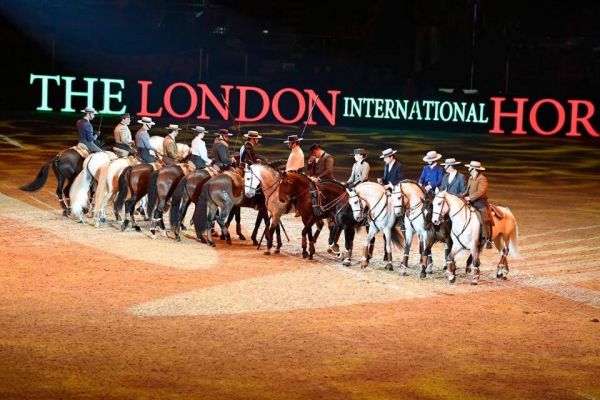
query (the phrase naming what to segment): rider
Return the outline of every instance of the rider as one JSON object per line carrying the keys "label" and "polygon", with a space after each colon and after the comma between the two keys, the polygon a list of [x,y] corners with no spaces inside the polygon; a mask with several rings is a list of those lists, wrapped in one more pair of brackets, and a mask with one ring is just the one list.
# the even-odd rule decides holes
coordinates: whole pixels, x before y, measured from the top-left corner
{"label": "rider", "polygon": [[446,172],[442,178],[441,186],[440,187],[440,191],[446,191],[453,194],[460,196],[466,189],[465,178],[463,174],[457,171],[453,166],[462,163],[459,161],[457,161],[453,158],[448,158],[441,165],[445,167]]}
{"label": "rider", "polygon": [[133,153],[131,146],[134,143],[129,126],[131,122],[130,114],[126,113],[121,116],[120,121],[114,129],[113,133],[114,133],[115,146],[114,147],[118,149],[126,156],[127,156]]}
{"label": "rider", "polygon": [[354,149],[353,154],[355,161],[353,165],[351,175],[347,181],[347,185],[353,187],[359,184],[368,180],[369,173],[370,169],[370,165],[366,160],[367,155],[366,150],[361,148],[356,148],[358,149]]}
{"label": "rider", "polygon": [[304,154],[300,146],[299,142],[303,140],[303,138],[297,136],[299,135],[289,135],[286,141],[282,142],[289,145],[290,153],[286,165],[286,171],[299,171],[303,169],[305,165]]}
{"label": "rider", "polygon": [[249,131],[244,136],[247,140],[244,145],[244,150],[240,156],[240,163],[245,163],[249,164],[256,163],[257,160],[256,155],[254,148],[262,137],[257,131]]}
{"label": "rider", "polygon": [[85,145],[91,153],[99,152],[103,151],[93,141],[97,139],[98,135],[94,135],[92,125],[90,121],[94,119],[95,115],[98,112],[92,107],[87,107],[83,110],[80,111],[86,114],[82,118],[77,121],[76,126],[77,131],[79,136],[79,141]]}
{"label": "rider", "polygon": [[178,158],[178,150],[176,140],[175,140],[179,132],[182,128],[175,124],[170,124],[166,128],[169,132],[167,136],[163,140],[163,162],[167,165],[171,165],[176,163]]}
{"label": "rider", "polygon": [[191,158],[197,169],[204,168],[211,164],[212,162],[208,156],[205,142],[203,140],[206,132],[205,127],[197,126],[191,130],[196,132],[196,137],[192,140],[191,147],[191,152],[192,156]]}
{"label": "rider", "polygon": [[378,178],[378,183],[382,184],[386,186],[390,189],[404,179],[403,166],[395,159],[394,155],[397,151],[390,148],[384,150],[379,158],[383,158],[385,163],[383,175],[383,178]]}
{"label": "rider", "polygon": [[212,149],[213,156],[214,162],[219,168],[230,168],[235,160],[230,156],[229,149],[229,137],[234,136],[226,129],[219,129],[217,133],[217,137],[214,141]]}
{"label": "rider", "polygon": [[151,155],[149,151],[153,149],[150,143],[149,129],[155,124],[150,117],[144,117],[137,122],[142,125],[136,134],[135,139],[137,149],[144,163],[151,163],[156,161],[156,158]]}
{"label": "rider", "polygon": [[333,173],[334,163],[334,158],[323,150],[318,143],[313,143],[310,148],[310,156],[308,162],[309,173],[310,179],[316,182],[323,179],[336,180]]}
{"label": "rider", "polygon": [[463,193],[464,199],[478,209],[481,215],[483,228],[482,231],[482,237],[485,242],[487,249],[491,249],[492,245],[491,241],[492,235],[492,222],[488,200],[488,181],[481,171],[486,170],[479,161],[472,161],[466,166],[469,170],[470,175],[466,191]]}
{"label": "rider", "polygon": [[435,151],[429,151],[422,161],[429,163],[423,169],[420,177],[418,182],[424,187],[425,193],[435,193],[435,190],[441,185],[442,177],[444,172],[442,167],[436,162],[443,156]]}

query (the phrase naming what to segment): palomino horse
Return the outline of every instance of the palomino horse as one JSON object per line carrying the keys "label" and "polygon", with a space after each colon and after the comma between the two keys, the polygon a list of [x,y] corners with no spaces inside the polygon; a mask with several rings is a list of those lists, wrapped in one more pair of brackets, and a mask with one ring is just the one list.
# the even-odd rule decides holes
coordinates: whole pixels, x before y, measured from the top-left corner
{"label": "palomino horse", "polygon": [[116,153],[107,151],[93,153],[84,160],[82,171],[76,177],[70,190],[71,208],[72,212],[78,219],[80,223],[83,223],[83,208],[87,209],[91,208],[89,191],[94,180],[98,180],[100,174],[101,168],[112,160],[117,159]]}
{"label": "palomino horse", "polygon": [[[451,235],[454,244],[446,260],[448,277],[451,283],[455,283],[456,275],[456,266],[454,260],[455,255],[463,250],[469,250],[473,259],[474,275],[471,284],[476,285],[479,279],[480,253],[483,247],[480,241],[481,225],[475,210],[470,207],[465,200],[445,191],[437,194],[434,199],[433,205],[432,220],[433,224],[439,224],[444,216],[448,214],[452,224]],[[509,272],[507,257],[509,252],[518,257],[518,248],[517,244],[518,236],[517,222],[511,211],[506,207],[497,206],[497,209],[504,215],[500,219],[494,213],[493,217],[494,225],[492,233],[492,239],[501,256],[497,269],[497,278],[504,278]]]}
{"label": "palomino horse", "polygon": [[351,189],[347,189],[349,196],[349,201],[353,214],[354,219],[358,222],[360,222],[367,218],[369,225],[367,237],[363,249],[363,256],[361,262],[361,268],[366,268],[372,255],[373,246],[372,245],[374,236],[380,231],[384,234],[385,244],[385,252],[384,261],[386,261],[385,270],[393,270],[392,259],[392,243],[398,247],[402,246],[402,234],[399,229],[395,226],[396,218],[396,214],[394,211],[394,204],[390,200],[390,196],[384,186],[373,182],[364,182]]}
{"label": "palomino horse", "polygon": [[96,218],[96,227],[99,227],[101,223],[104,223],[106,219],[106,209],[109,202],[113,200],[117,193],[118,183],[119,176],[126,167],[139,164],[140,162],[137,158],[133,156],[121,158],[113,160],[108,164],[103,166],[101,169],[95,194],[94,207],[94,214]]}
{"label": "palomino horse", "polygon": [[69,195],[71,187],[75,178],[82,170],[84,158],[78,151],[73,148],[69,148],[62,151],[48,161],[40,170],[34,181],[26,185],[21,186],[20,189],[24,191],[31,192],[37,191],[43,187],[47,180],[50,165],[52,165],[53,170],[57,180],[56,194],[63,210],[63,215],[67,217],[70,213],[70,208]]}
{"label": "palomino horse", "polygon": [[[290,202],[294,205],[301,216],[304,227],[302,231],[302,257],[312,259],[315,252],[315,244],[323,225],[322,219],[331,218],[334,224],[330,232],[328,243],[332,246],[342,228],[345,234],[345,251],[342,257],[344,266],[350,265],[356,222],[352,215],[352,211],[348,204],[348,196],[343,185],[334,181],[326,181],[316,184],[305,174],[291,171],[282,173],[279,188],[279,201],[284,202]],[[313,235],[311,227],[317,223],[317,229]],[[307,236],[309,249],[307,253]]]}
{"label": "palomino horse", "polygon": [[267,248],[264,253],[269,255],[273,246],[273,235],[276,231],[278,239],[275,253],[279,253],[282,244],[280,234],[280,219],[282,215],[288,213],[291,208],[290,203],[280,201],[278,194],[279,188],[281,181],[281,175],[276,169],[268,165],[257,163],[246,167],[244,176],[245,184],[245,195],[250,198],[254,198],[260,189],[264,198],[264,203],[268,211],[270,222],[268,227],[267,244]]}
{"label": "palomino horse", "polygon": [[147,208],[149,217],[151,217],[151,226],[150,230],[153,238],[155,238],[156,226],[158,225],[166,237],[166,230],[163,218],[163,214],[168,202],[180,181],[184,176],[192,172],[195,168],[186,162],[163,167],[151,175],[148,191],[148,203]]}
{"label": "palomino horse", "polygon": [[[232,243],[226,224],[227,219],[233,207],[241,204],[244,197],[243,188],[244,190],[243,171],[241,168],[235,168],[224,172],[210,179],[203,185],[194,214],[194,223],[196,230],[196,235],[201,242],[205,242],[214,247],[215,243],[212,239],[212,226],[214,219],[218,216],[217,220],[228,244]],[[208,231],[207,237],[203,236],[206,231]]]}
{"label": "palomino horse", "polygon": [[[132,225],[137,232],[142,231],[135,221],[134,212],[136,203],[144,198],[147,194],[149,184],[152,173],[163,166],[159,161],[152,163],[144,163],[133,166],[126,167],[120,175],[118,185],[118,194],[114,203],[114,210],[117,221],[121,220],[120,215],[120,211],[125,203],[125,216],[120,229],[124,231],[129,223],[128,214],[131,219]],[[125,200],[128,194],[131,195]]]}

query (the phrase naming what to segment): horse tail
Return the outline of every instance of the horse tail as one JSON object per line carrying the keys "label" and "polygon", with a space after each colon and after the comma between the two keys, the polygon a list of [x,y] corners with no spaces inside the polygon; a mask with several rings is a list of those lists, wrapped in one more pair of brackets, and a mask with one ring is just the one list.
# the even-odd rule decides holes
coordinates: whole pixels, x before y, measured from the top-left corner
{"label": "horse tail", "polygon": [[159,196],[158,191],[157,181],[158,179],[159,171],[152,172],[148,186],[148,193],[147,212],[147,216],[151,219],[157,205]]}
{"label": "horse tail", "polygon": [[206,229],[210,229],[207,222],[207,213],[208,205],[209,189],[210,185],[207,181],[203,186],[199,197],[197,203],[197,208],[194,213],[194,224],[196,228],[196,232],[198,237],[203,234]]}
{"label": "horse tail", "polygon": [[[180,181],[177,186],[172,196],[171,201],[171,207],[169,212],[170,224],[173,230],[179,227],[180,221],[186,216],[180,215],[180,206],[182,202],[183,197],[186,192],[185,188],[187,184],[187,178],[185,175]],[[187,197],[184,202],[185,203],[187,201]]]}
{"label": "horse tail", "polygon": [[512,213],[511,210],[504,206],[503,210],[505,214],[505,218],[509,218],[514,222],[514,227],[510,233],[509,242],[509,254],[512,258],[519,259],[523,257],[519,254],[518,244],[518,225],[516,219]]}
{"label": "horse tail", "polygon": [[132,166],[127,166],[122,172],[119,177],[118,184],[118,193],[116,198],[114,202],[114,211],[116,215],[119,215],[124,203],[125,198],[128,194],[129,184],[130,175],[133,168]]}
{"label": "horse tail", "polygon": [[44,166],[40,170],[37,175],[34,181],[33,181],[28,184],[22,186],[18,189],[28,192],[33,192],[38,190],[43,187],[46,182],[48,177],[48,173],[50,165],[55,159],[55,157],[46,162]]}
{"label": "horse tail", "polygon": [[391,229],[391,238],[393,245],[400,249],[404,249],[405,238],[401,231],[397,226],[393,226]]}
{"label": "horse tail", "polygon": [[108,169],[110,165],[110,162],[101,167],[97,182],[97,186],[95,194],[94,207],[94,213],[97,213],[103,210],[103,205],[105,197],[108,193],[107,180]]}

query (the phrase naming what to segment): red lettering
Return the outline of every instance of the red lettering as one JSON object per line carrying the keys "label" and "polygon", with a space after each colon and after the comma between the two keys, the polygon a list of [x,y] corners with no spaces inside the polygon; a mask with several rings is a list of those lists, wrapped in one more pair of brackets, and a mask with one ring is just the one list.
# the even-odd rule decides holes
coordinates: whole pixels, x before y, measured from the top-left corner
{"label": "red lettering", "polygon": [[[537,133],[541,135],[548,136],[556,134],[564,126],[565,120],[565,112],[564,108],[558,101],[551,99],[542,99],[535,103],[531,109],[529,118],[531,126]],[[558,116],[557,123],[553,130],[547,131],[543,130],[540,126],[537,119],[537,113],[539,108],[545,103],[552,104],[556,108]]]}
{"label": "red lettering", "polygon": [[229,112],[227,106],[231,103],[229,102],[230,96],[230,90],[235,86],[229,85],[221,85],[221,87],[225,92],[224,97],[226,105],[221,103],[214,94],[206,84],[200,84],[196,85],[202,90],[202,107],[200,115],[197,116],[197,119],[207,120],[211,119],[206,115],[206,100],[208,99],[220,114],[223,120],[229,120]]}
{"label": "red lettering", "polygon": [[[577,123],[580,122],[584,127],[589,135],[596,137],[600,137],[600,133],[597,132],[592,126],[589,120],[593,115],[595,110],[593,103],[583,100],[570,100],[568,101],[571,105],[571,127],[570,131],[566,133],[566,136],[577,137],[583,136],[577,130]],[[586,107],[586,112],[584,116],[578,116],[578,110],[580,104]]]}
{"label": "red lettering", "polygon": [[[245,86],[239,86],[236,88],[240,91],[239,108],[239,112],[238,116],[237,121],[242,122],[255,122],[260,120],[264,118],[267,114],[269,110],[269,98],[267,93],[263,90],[257,87]],[[260,112],[257,116],[253,117],[248,117],[246,114],[247,92],[253,92],[258,93],[261,98],[262,102],[262,108]]]}
{"label": "red lettering", "polygon": [[488,133],[495,134],[503,134],[506,132],[501,129],[500,123],[501,117],[512,117],[516,118],[516,129],[511,132],[513,134],[525,135],[526,133],[523,129],[523,124],[524,104],[530,99],[524,98],[515,98],[514,100],[517,104],[517,112],[502,112],[501,107],[502,103],[507,99],[503,97],[492,97],[491,99],[494,103],[494,108],[493,119],[494,117],[493,128]]}
{"label": "red lettering", "polygon": [[[303,96],[301,92],[295,89],[291,88],[283,88],[276,93],[273,98],[272,103],[272,110],[275,117],[279,122],[287,124],[292,124],[297,122],[301,119],[304,114],[306,110],[306,103]],[[279,107],[279,103],[281,96],[285,93],[291,93],[297,97],[299,105],[297,114],[294,118],[290,119],[284,118],[280,111]]]}
{"label": "red lettering", "polygon": [[[338,90],[330,90],[326,92],[331,95],[332,99],[331,109],[329,110],[324,106],[321,100],[317,100],[317,94],[313,90],[309,89],[304,89],[304,92],[308,94],[309,102],[310,105],[315,104],[316,106],[327,120],[331,126],[336,126],[336,112],[337,96],[342,92]],[[311,114],[308,121],[308,125],[316,125],[316,123],[313,119]]]}
{"label": "red lettering", "polygon": [[[186,118],[190,116],[194,112],[197,107],[198,101],[197,95],[193,87],[186,83],[182,82],[178,82],[170,85],[167,89],[164,94],[164,105],[168,113],[172,116],[178,118]],[[181,87],[185,88],[188,92],[190,96],[190,105],[188,109],[185,113],[181,114],[177,113],[172,107],[171,98],[172,93],[177,87]]]}
{"label": "red lettering", "polygon": [[148,90],[149,86],[154,82],[150,81],[137,81],[141,86],[141,110],[136,114],[141,116],[158,117],[162,116],[163,107],[160,107],[157,112],[152,113],[148,111]]}

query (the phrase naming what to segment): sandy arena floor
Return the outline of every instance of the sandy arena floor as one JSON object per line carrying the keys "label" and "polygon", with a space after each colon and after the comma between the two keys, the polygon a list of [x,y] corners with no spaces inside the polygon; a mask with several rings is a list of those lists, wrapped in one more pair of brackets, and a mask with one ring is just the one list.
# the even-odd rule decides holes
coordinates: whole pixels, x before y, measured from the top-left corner
{"label": "sandy arena floor", "polygon": [[[0,315],[0,399],[188,399],[384,399],[493,398],[600,399],[600,235],[599,187],[598,174],[597,143],[500,137],[409,134],[395,137],[373,134],[372,165],[379,165],[376,150],[397,142],[411,178],[418,172],[423,151],[432,148],[463,160],[478,152],[490,167],[493,201],[508,205],[519,220],[521,260],[511,260],[509,280],[495,279],[496,252],[484,252],[481,285],[472,287],[462,268],[456,284],[450,286],[441,270],[443,247],[435,246],[436,274],[422,281],[418,276],[416,246],[409,277],[383,271],[379,244],[374,261],[367,270],[360,270],[358,250],[349,269],[325,252],[325,238],[320,238],[315,261],[303,260],[299,254],[300,221],[288,215],[284,220],[291,242],[284,242],[283,254],[265,256],[247,241],[219,242],[215,250],[195,241],[193,231],[187,231],[181,244],[163,236],[151,241],[148,231],[121,233],[111,217],[102,229],[63,218],[59,212],[53,175],[41,191],[30,194],[16,188],[34,178],[42,164],[71,141],[72,134],[55,135],[56,141],[45,146],[35,133],[44,130],[42,121],[0,120]],[[335,150],[340,178],[349,172],[351,148],[361,141],[360,133],[311,132]],[[285,152],[274,140],[264,142],[264,153],[280,158]],[[248,235],[255,211],[243,210],[244,232]],[[354,247],[360,249],[365,234],[361,232]],[[273,127],[259,127],[261,132],[275,132]],[[332,144],[346,137],[343,147]],[[57,131],[68,132],[70,128],[60,126]]]}

